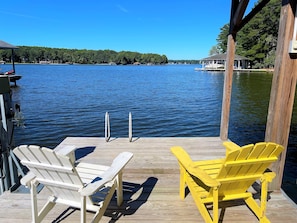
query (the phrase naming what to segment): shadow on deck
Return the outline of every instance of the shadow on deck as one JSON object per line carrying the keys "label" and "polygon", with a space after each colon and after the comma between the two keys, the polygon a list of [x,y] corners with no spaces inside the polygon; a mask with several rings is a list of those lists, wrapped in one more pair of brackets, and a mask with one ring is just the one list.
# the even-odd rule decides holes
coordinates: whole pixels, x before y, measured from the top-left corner
{"label": "shadow on deck", "polygon": [[[185,148],[193,159],[198,160],[214,159],[224,157],[225,155],[225,149],[222,145],[222,141],[217,137],[175,138],[139,138],[138,140],[131,142],[126,138],[118,138],[106,143],[104,138],[86,137],[68,137],[57,147],[73,145],[77,146],[76,158],[85,162],[94,163],[99,163],[103,165],[110,165],[114,157],[119,153],[123,151],[130,151],[135,155],[124,170],[123,176],[124,186],[124,202],[121,207],[117,207],[115,196],[112,200],[108,208],[100,222],[136,223],[140,222],[144,223],[159,222],[165,223],[178,222],[188,223],[197,222],[204,222],[190,194],[183,201],[179,196],[179,168],[175,157],[171,154],[170,149],[173,146],[179,145]],[[31,222],[31,212],[30,195],[22,193],[11,193],[7,192],[0,197],[0,222],[16,223]],[[271,222],[294,222],[297,218],[297,210],[296,205],[285,196],[282,192],[277,191],[270,194],[270,198],[267,204],[267,215]],[[259,222],[253,214],[247,207],[239,201],[235,203],[225,202],[221,204],[221,219],[224,222]],[[47,215],[43,222],[78,222],[80,218],[80,211],[61,205],[56,205],[54,209]],[[49,192],[44,188],[38,195],[40,206],[46,202]],[[93,214],[89,213],[87,216],[87,223],[91,220]]]}

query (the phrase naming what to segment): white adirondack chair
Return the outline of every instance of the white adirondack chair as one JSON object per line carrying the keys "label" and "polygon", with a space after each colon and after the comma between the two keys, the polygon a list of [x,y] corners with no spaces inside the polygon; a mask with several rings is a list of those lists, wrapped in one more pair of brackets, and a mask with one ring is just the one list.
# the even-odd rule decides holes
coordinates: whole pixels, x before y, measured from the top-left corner
{"label": "white adirondack chair", "polygon": [[[101,165],[97,165],[85,163],[74,164],[73,156],[65,155],[69,153],[64,150],[56,151],[43,147],[32,145],[22,145],[12,150],[21,161],[21,163],[29,168],[28,174],[21,179],[21,183],[26,186],[30,187],[33,223],[41,222],[50,210],[58,203],[81,209],[81,223],[86,222],[86,211],[96,212],[91,222],[98,222],[103,215],[115,191],[117,191],[117,202],[118,206],[123,202],[122,180],[122,170],[134,155],[129,152],[122,152],[114,159],[110,167]],[[52,192],[47,202],[39,212],[37,205],[37,187],[40,182]]]}

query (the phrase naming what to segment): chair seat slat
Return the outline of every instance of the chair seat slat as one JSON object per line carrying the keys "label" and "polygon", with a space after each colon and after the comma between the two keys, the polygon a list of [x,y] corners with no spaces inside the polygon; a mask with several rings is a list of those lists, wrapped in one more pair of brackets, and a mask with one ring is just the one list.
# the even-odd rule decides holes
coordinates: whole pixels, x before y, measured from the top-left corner
{"label": "chair seat slat", "polygon": [[271,163],[277,161],[277,157],[272,157],[270,158],[253,159],[248,160],[244,160],[232,162],[227,162],[223,165],[226,167],[239,166],[249,165],[253,165],[259,163]]}
{"label": "chair seat slat", "polygon": [[21,161],[22,164],[27,166],[30,167],[41,169],[47,170],[50,171],[56,171],[69,173],[73,173],[73,168],[69,167],[60,166],[47,164],[32,162],[24,160],[25,161]]}

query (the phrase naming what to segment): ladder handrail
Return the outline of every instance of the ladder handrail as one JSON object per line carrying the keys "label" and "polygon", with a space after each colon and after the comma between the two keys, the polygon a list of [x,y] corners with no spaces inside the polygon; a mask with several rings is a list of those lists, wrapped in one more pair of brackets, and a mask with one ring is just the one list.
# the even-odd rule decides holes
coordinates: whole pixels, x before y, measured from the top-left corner
{"label": "ladder handrail", "polygon": [[[105,114],[105,141],[107,142],[109,141],[111,137],[110,130],[110,121],[109,114],[107,111]],[[128,130],[128,134],[129,142],[132,142],[133,138],[132,121],[132,114],[133,113],[129,112],[129,117]]]}
{"label": "ladder handrail", "polygon": [[109,114],[110,113],[106,112],[105,117],[105,138],[106,142],[108,142],[110,138],[110,125]]}
{"label": "ladder handrail", "polygon": [[128,132],[129,138],[129,142],[132,142],[132,137],[133,139],[132,134],[132,114],[133,113],[129,112],[129,134]]}

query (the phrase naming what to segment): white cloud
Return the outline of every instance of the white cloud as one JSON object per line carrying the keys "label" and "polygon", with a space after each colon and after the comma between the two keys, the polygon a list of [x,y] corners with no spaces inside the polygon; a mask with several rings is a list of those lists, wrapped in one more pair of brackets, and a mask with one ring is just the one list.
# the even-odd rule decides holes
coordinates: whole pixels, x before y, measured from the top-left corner
{"label": "white cloud", "polygon": [[29,15],[16,13],[12,12],[2,11],[0,9],[0,13],[3,14],[9,15],[12,16],[23,17],[28,18],[37,19],[39,18]]}
{"label": "white cloud", "polygon": [[120,9],[122,12],[127,13],[128,13],[128,10],[121,5],[116,5],[118,9]]}

